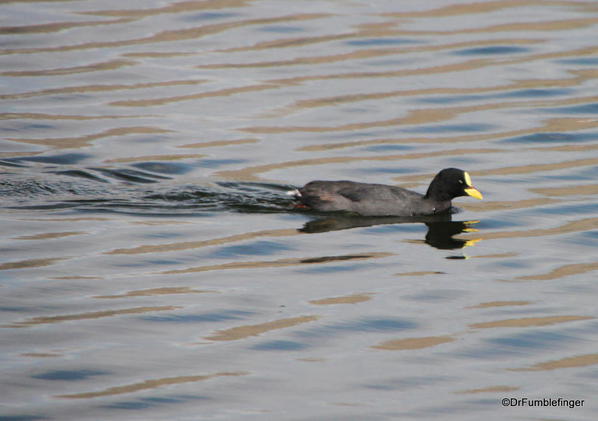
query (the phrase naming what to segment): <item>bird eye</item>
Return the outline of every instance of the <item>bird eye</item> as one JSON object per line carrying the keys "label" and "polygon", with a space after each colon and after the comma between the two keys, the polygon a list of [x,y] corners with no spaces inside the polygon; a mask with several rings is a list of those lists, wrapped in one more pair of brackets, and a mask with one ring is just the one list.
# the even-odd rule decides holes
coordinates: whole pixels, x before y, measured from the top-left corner
{"label": "bird eye", "polygon": [[464,181],[461,179],[459,179],[459,183],[462,184],[464,184]]}

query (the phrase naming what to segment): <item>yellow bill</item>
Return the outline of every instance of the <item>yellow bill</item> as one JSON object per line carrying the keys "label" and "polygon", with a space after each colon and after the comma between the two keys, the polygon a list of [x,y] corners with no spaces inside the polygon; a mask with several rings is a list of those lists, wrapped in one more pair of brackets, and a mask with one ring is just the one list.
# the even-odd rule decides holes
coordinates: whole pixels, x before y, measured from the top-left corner
{"label": "yellow bill", "polygon": [[484,199],[482,193],[475,188],[474,187],[470,187],[465,189],[464,188],[465,193],[470,196],[480,200]]}
{"label": "yellow bill", "polygon": [[474,187],[473,187],[470,175],[466,172],[464,172],[464,176],[467,187],[464,190],[466,194],[477,199],[482,200],[483,196],[481,192],[479,191]]}

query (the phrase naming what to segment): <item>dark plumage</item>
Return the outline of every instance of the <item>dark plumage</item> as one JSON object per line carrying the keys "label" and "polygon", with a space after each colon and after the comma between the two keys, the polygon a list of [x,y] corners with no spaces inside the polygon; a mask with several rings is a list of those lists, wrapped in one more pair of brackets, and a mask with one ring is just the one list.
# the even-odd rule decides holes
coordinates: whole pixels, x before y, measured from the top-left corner
{"label": "dark plumage", "polygon": [[482,200],[482,194],[472,186],[470,175],[462,170],[454,168],[448,168],[440,171],[431,182],[425,195],[398,187],[389,185],[363,183],[350,181],[313,181],[298,189],[290,192],[303,206],[320,211],[347,211],[366,216],[422,216],[448,212],[452,205],[450,200],[462,196],[471,196]]}

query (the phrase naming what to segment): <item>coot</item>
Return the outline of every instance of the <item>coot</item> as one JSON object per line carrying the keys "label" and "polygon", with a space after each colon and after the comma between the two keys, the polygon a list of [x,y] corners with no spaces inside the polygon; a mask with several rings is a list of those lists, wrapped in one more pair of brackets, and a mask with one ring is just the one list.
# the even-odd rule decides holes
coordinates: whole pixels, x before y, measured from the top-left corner
{"label": "coot", "polygon": [[425,195],[396,186],[348,181],[311,181],[303,187],[289,192],[299,202],[299,206],[321,211],[346,211],[366,216],[422,216],[450,212],[452,199],[462,196],[469,196],[482,200],[482,195],[472,184],[470,175],[465,171],[455,168],[447,168],[440,171],[431,182]]}

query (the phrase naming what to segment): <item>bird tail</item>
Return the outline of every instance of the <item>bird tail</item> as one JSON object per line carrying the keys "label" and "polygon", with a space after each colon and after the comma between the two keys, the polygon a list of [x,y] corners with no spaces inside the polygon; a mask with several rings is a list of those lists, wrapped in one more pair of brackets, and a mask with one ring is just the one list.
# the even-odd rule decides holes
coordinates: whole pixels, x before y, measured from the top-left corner
{"label": "bird tail", "polygon": [[294,190],[287,191],[286,194],[287,195],[291,196],[296,197],[296,198],[301,197],[301,193],[298,189],[294,189]]}

